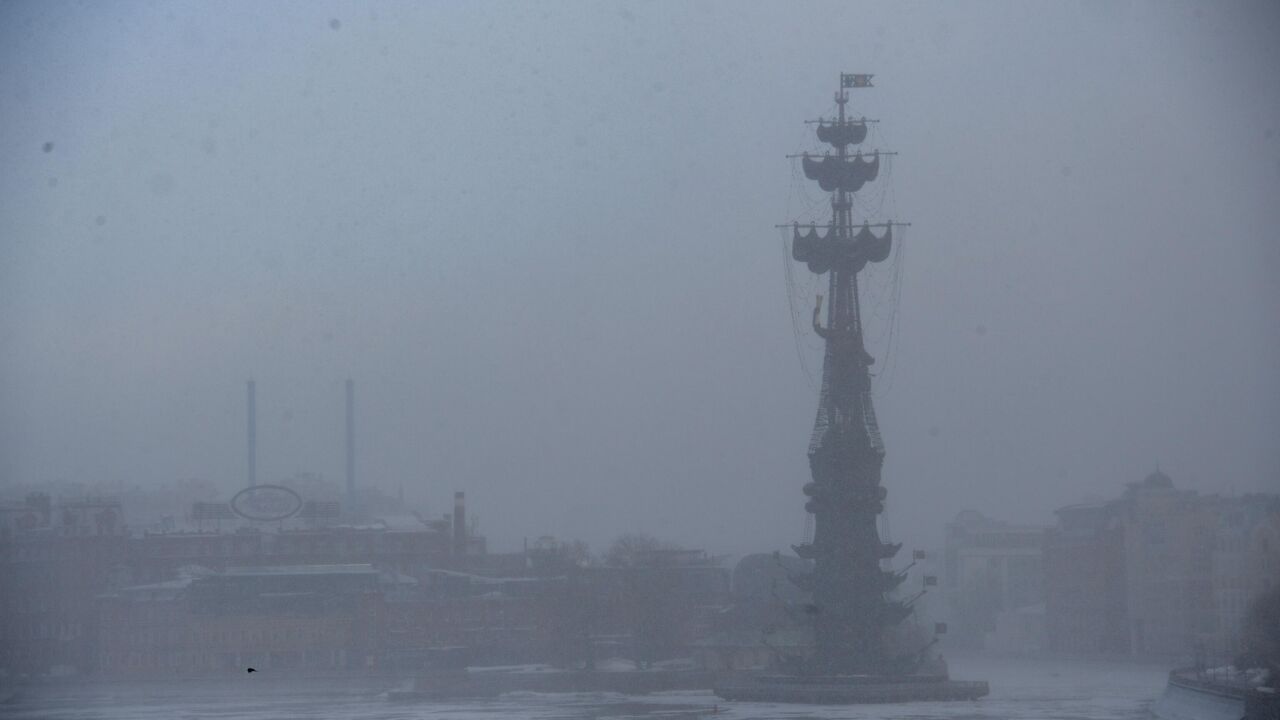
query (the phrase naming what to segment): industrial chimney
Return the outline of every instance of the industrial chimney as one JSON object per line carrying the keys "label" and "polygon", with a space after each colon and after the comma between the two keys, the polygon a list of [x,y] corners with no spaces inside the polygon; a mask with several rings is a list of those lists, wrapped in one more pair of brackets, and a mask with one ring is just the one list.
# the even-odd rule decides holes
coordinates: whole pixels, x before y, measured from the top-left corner
{"label": "industrial chimney", "polygon": [[346,406],[345,438],[346,456],[346,491],[348,507],[348,512],[354,514],[356,509],[355,484],[355,439],[354,416],[354,383],[352,379],[347,379],[345,384]]}
{"label": "industrial chimney", "polygon": [[453,549],[455,557],[462,558],[466,553],[467,531],[466,527],[465,492],[457,491],[454,497],[454,511],[452,516],[453,530]]}
{"label": "industrial chimney", "polygon": [[247,383],[247,484],[250,488],[256,485],[256,389],[255,381],[251,379]]}

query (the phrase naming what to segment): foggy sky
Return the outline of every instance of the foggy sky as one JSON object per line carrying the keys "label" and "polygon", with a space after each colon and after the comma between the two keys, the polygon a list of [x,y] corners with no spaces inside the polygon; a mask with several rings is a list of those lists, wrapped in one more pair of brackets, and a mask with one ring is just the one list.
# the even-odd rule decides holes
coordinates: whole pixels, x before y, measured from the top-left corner
{"label": "foggy sky", "polygon": [[864,274],[892,536],[913,546],[938,543],[942,524],[963,507],[1015,521],[1050,523],[1056,506],[1116,494],[1159,464],[1179,486],[1206,492],[1280,491],[1280,50],[1280,13],[1272,3],[526,3],[8,3],[0,6],[0,482],[79,481],[145,485],[199,476],[233,490],[244,483],[244,380],[258,381],[260,481],[311,471],[342,479],[342,380],[356,379],[360,479],[444,513],[452,490],[464,490],[495,550],[547,533],[603,545],[620,531],[639,530],[712,551],[770,550],[801,539],[809,435],[821,357],[807,320],[818,282],[797,264],[791,315],[778,223],[825,219],[824,197],[784,155],[819,148],[803,120],[830,114],[839,71],[875,73],[875,89],[854,91],[851,112],[882,120],[866,144],[903,153],[864,193],[875,218],[912,222],[894,257]]}

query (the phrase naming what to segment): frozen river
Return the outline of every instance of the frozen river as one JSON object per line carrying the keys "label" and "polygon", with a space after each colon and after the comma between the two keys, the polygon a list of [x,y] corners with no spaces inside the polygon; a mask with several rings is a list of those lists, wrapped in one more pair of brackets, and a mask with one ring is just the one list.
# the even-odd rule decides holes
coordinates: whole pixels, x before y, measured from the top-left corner
{"label": "frozen river", "polygon": [[524,718],[532,720],[719,717],[738,719],[871,718],[925,720],[935,718],[974,720],[1001,719],[1102,720],[1149,717],[1148,705],[1162,692],[1167,673],[1160,667],[1106,662],[972,659],[952,662],[952,675],[958,679],[989,679],[992,695],[976,702],[836,707],[817,707],[747,703],[727,703],[706,692],[684,692],[635,697],[607,694],[510,694],[490,701],[400,704],[387,701],[381,687],[367,684],[337,685],[330,683],[274,683],[265,675],[246,675],[242,681],[188,682],[124,685],[60,685],[7,689],[8,700],[0,705],[0,718],[33,719],[191,720],[195,719],[258,720],[293,718],[370,720]]}

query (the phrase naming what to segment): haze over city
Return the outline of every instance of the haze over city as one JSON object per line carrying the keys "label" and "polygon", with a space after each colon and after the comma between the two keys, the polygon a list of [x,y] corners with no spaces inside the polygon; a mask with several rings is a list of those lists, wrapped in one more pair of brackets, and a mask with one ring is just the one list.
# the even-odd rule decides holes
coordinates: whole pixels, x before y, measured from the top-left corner
{"label": "haze over city", "polygon": [[830,92],[839,71],[875,73],[875,88],[854,92],[850,112],[876,119],[874,146],[900,152],[869,197],[882,218],[911,222],[891,260],[867,270],[864,290],[893,539],[933,547],[955,511],[969,506],[1008,520],[1049,524],[1055,507],[1114,494],[1159,466],[1183,489],[1236,494],[1280,488],[1280,332],[1280,95],[1276,7],[1265,3],[663,4],[14,3],[0,8],[0,479],[13,485],[55,481],[145,487],[196,476],[232,492],[245,484],[244,381],[258,382],[259,478],[269,483],[304,470],[342,478],[343,380],[357,382],[358,480],[447,513],[452,491],[464,490],[495,548],[549,533],[604,548],[619,532],[638,531],[724,554],[770,550],[799,541],[821,349],[807,322],[818,284],[798,268],[789,291],[780,223],[824,221],[825,196],[806,184],[786,154],[820,150],[801,121],[834,113]]}
{"label": "haze over city", "polygon": [[1280,715],[1280,3],[1130,0],[891,2],[240,0],[12,0],[0,4],[0,715],[18,720],[159,717],[741,718],[1272,720]]}

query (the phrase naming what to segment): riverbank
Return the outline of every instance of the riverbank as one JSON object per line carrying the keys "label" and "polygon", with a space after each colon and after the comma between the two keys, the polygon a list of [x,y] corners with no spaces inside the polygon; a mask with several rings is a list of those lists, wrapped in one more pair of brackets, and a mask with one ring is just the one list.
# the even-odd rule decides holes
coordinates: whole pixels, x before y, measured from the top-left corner
{"label": "riverbank", "polygon": [[1160,720],[1273,720],[1280,717],[1280,698],[1273,688],[1258,688],[1260,678],[1256,674],[1236,672],[1226,673],[1198,672],[1192,669],[1170,671],[1164,692],[1152,707],[1153,715]]}
{"label": "riverbank", "polygon": [[547,720],[566,717],[663,718],[729,717],[738,720],[833,720],[837,718],[874,718],[878,720],[1136,720],[1149,718],[1151,706],[1164,690],[1168,668],[1123,662],[1087,662],[966,657],[950,657],[950,675],[957,679],[980,678],[990,681],[990,695],[978,701],[869,705],[856,708],[798,706],[721,700],[708,691],[663,692],[633,697],[610,692],[565,693],[511,692],[494,698],[431,701],[406,705],[389,700],[395,684],[364,679],[332,679],[321,682],[291,680],[258,673],[228,679],[129,683],[59,683],[11,688],[18,695],[0,710],[0,716],[17,720],[161,720],[235,717],[239,720],[272,720],[282,717],[305,717],[309,720],[398,719],[431,716],[453,718],[512,718],[516,720]]}

